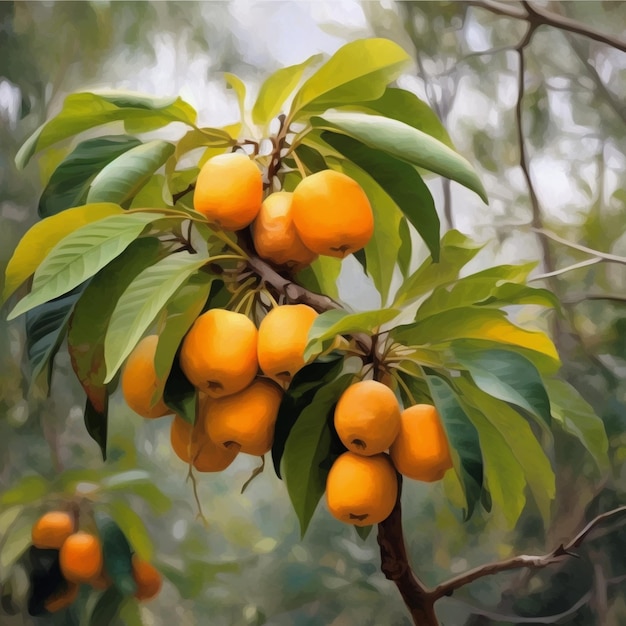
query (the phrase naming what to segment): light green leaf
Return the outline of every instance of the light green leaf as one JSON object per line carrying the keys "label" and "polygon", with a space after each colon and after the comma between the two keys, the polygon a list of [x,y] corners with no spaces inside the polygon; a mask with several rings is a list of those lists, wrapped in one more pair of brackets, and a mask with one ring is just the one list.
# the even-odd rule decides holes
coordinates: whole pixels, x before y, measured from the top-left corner
{"label": "light green leaf", "polygon": [[105,340],[105,360],[107,372],[105,384],[112,379],[134,347],[177,289],[194,273],[207,263],[207,258],[200,255],[182,252],[167,257],[141,272],[121,295],[111,316]]}
{"label": "light green leaf", "polygon": [[475,383],[482,391],[505,402],[513,404],[523,409],[540,420],[549,427],[551,420],[550,403],[549,398],[539,373],[532,363],[521,355],[509,350],[467,350],[457,347],[454,351],[455,356],[461,365],[466,367]]}
{"label": "light green leaf", "polygon": [[197,148],[204,147],[221,147],[225,148],[235,144],[235,140],[225,129],[215,128],[202,128],[188,131],[182,138],[177,141],[174,154],[176,162],[186,153]]}
{"label": "light green leaf", "polygon": [[121,135],[116,135],[91,139],[81,142],[61,163],[55,170],[40,197],[38,210],[40,217],[48,217],[72,207],[82,205],[86,202],[90,184],[102,168],[130,149],[142,144],[137,138]]}
{"label": "light green leaf", "polygon": [[166,186],[166,177],[162,174],[154,174],[134,196],[129,205],[129,209],[164,209],[171,208],[171,201],[167,202],[164,197],[164,193]]}
{"label": "light green leaf", "polygon": [[342,259],[321,255],[311,265],[300,271],[297,275],[298,283],[309,289],[318,293],[322,293],[335,300],[339,299],[337,283],[338,278],[341,272],[342,263]]}
{"label": "light green leaf", "polygon": [[[440,243],[440,222],[433,199],[428,188],[413,166],[382,151],[373,149],[347,136],[333,133],[323,132],[322,138],[370,176],[390,198],[415,228],[427,245],[435,262],[439,261]],[[395,254],[400,245],[399,234],[399,221],[400,215],[396,210],[398,223],[395,224],[395,240],[391,251]],[[391,271],[396,262],[392,260]]]}
{"label": "light green leaf", "polygon": [[441,242],[440,261],[436,264],[431,257],[427,258],[416,271],[411,274],[403,283],[397,292],[394,301],[394,306],[406,304],[426,294],[435,288],[457,279],[460,271],[480,250],[484,246],[476,243],[458,231],[450,230],[445,233]]}
{"label": "light green leaf", "polygon": [[246,84],[238,77],[235,74],[226,72],[224,76],[228,87],[234,91],[237,97],[240,113],[240,118],[244,120],[245,110]]}
{"label": "light green leaf", "polygon": [[8,572],[28,548],[32,541],[32,536],[31,529],[33,520],[22,519],[23,523],[17,525],[12,527],[7,535],[4,535],[0,544],[0,575],[4,579],[4,574]]}
{"label": "light green leaf", "polygon": [[588,451],[597,465],[600,472],[605,473],[610,469],[608,454],[609,443],[603,421],[597,416],[592,408],[572,385],[561,380],[553,379],[544,380],[551,401],[552,415],[554,419],[564,431],[576,437]]}
{"label": "light green leaf", "polygon": [[327,340],[332,340],[338,335],[354,333],[365,333],[370,334],[374,332],[382,325],[392,320],[401,312],[397,309],[384,309],[355,313],[350,313],[342,309],[337,309],[321,313],[315,320],[308,334],[309,340],[304,355],[305,361],[320,352],[323,342]]}
{"label": "light green leaf", "polygon": [[108,203],[103,204],[87,205],[70,209],[59,214],[46,218],[32,226],[20,240],[6,268],[5,281],[2,297],[3,302],[25,281],[29,278],[56,244],[69,234],[80,227],[112,215],[117,215],[123,213],[123,209],[117,205]]}
{"label": "light green leaf", "polygon": [[20,504],[30,504],[44,497],[49,491],[49,483],[44,477],[37,475],[28,475],[19,480],[16,484],[5,491],[0,497],[0,502],[3,507]]}
{"label": "light green leaf", "polygon": [[288,436],[282,458],[282,473],[291,502],[300,522],[301,536],[304,536],[319,501],[324,492],[329,468],[322,465],[329,459],[331,453],[332,437],[329,424],[330,414],[342,393],[351,383],[354,377],[346,373],[317,391],[310,405],[303,410]]}
{"label": "light green leaf", "polygon": [[478,194],[483,201],[487,202],[486,191],[472,166],[466,159],[444,144],[431,136],[402,122],[376,115],[346,112],[328,112],[311,120],[314,127],[344,133],[371,147],[388,153],[402,160],[455,181]]}
{"label": "light green leaf", "polygon": [[404,215],[401,219],[399,226],[399,235],[401,242],[398,252],[397,263],[404,279],[406,279],[409,273],[412,257],[412,241],[409,223],[406,217]]}
{"label": "light green leaf", "polygon": [[88,196],[88,202],[115,202],[119,204],[123,204],[132,198],[150,179],[154,173],[174,153],[174,145],[168,142],[160,140],[154,140],[130,149],[105,166],[95,178],[91,184]]}
{"label": "light green leaf", "polygon": [[320,61],[322,54],[316,54],[299,64],[281,68],[268,77],[261,86],[255,103],[252,110],[252,119],[255,124],[264,126],[277,116],[286,100],[297,85],[307,67]]}
{"label": "light green leaf", "polygon": [[85,92],[68,95],[65,100],[61,112],[56,116],[42,125],[22,146],[15,159],[18,169],[23,168],[34,154],[54,144],[91,128],[115,121],[124,121],[127,125],[127,132],[143,132],[161,127],[175,121],[179,121],[194,126],[196,118],[196,112],[190,105],[179,98],[157,98],[138,94],[118,92],[96,93]]}
{"label": "light green leaf", "polygon": [[97,222],[86,225],[70,233],[53,248],[35,272],[31,292],[21,300],[7,318],[12,319],[36,306],[66,293],[93,275],[122,253],[142,232],[147,225],[164,217],[159,213],[140,213],[135,213],[105,217]]}
{"label": "light green leaf", "polygon": [[150,560],[154,553],[154,547],[145,525],[141,517],[129,506],[121,500],[117,499],[109,504],[107,508],[112,517],[119,526],[128,540],[130,544],[140,557],[146,560]]}
{"label": "light green leaf", "polygon": [[316,72],[305,82],[295,95],[291,109],[290,118],[298,119],[302,112],[323,111],[331,107],[356,101],[374,100],[382,96],[387,85],[398,77],[411,60],[402,48],[390,40],[379,38],[369,38],[351,42],[343,46]]}
{"label": "light green leaf", "polygon": [[[549,460],[526,420],[516,411],[507,404],[483,392],[466,378],[456,379],[455,385],[461,393],[461,400],[465,407],[469,404],[479,411],[497,431],[505,442],[506,451],[519,463],[545,524],[549,523],[551,503],[555,495],[555,476]],[[475,419],[476,413],[469,413],[471,419]]]}

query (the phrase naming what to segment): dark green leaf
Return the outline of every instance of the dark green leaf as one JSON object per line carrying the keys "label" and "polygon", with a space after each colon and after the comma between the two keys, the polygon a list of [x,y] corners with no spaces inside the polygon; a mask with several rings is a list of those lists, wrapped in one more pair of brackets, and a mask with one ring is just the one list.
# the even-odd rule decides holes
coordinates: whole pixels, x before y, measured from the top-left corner
{"label": "dark green leaf", "polygon": [[38,211],[40,217],[44,218],[58,213],[69,208],[78,206],[86,203],[89,186],[100,170],[109,163],[128,150],[142,144],[137,138],[122,135],[112,135],[112,136],[90,139],[80,143],[62,162],[53,173],[40,197]]}
{"label": "dark green leaf", "polygon": [[31,545],[26,555],[26,565],[28,573],[29,583],[27,606],[29,615],[38,616],[46,613],[45,604],[50,597],[67,589],[68,582],[63,578],[60,567],[58,550],[46,549],[41,549]]}
{"label": "dark green leaf", "polygon": [[309,173],[313,173],[327,169],[329,169],[322,155],[316,150],[310,146],[305,144],[300,144],[295,151],[297,155],[305,166]]}
{"label": "dark green leaf", "polygon": [[359,167],[368,173],[392,199],[427,244],[434,262],[438,262],[440,245],[440,223],[433,199],[428,188],[413,166],[382,151],[370,147],[348,136],[324,131],[321,138]]}
{"label": "dark green leaf", "polygon": [[166,405],[175,413],[193,425],[196,419],[197,395],[197,390],[185,376],[179,364],[179,351],[175,357],[168,377],[164,389],[163,398]]}
{"label": "dark green leaf", "polygon": [[360,538],[364,541],[368,538],[374,526],[370,525],[368,526],[356,526],[354,527],[357,534]]}
{"label": "dark green leaf", "polygon": [[326,480],[331,463],[330,459],[333,443],[333,433],[331,425],[334,407],[345,389],[350,385],[354,378],[353,374],[344,374],[332,382],[320,388],[316,393],[310,405],[303,410],[291,431],[287,440],[282,460],[282,471],[289,496],[300,523],[301,535],[304,535],[319,501],[325,490]]}
{"label": "dark green leaf", "polygon": [[120,592],[116,586],[111,586],[105,591],[101,595],[92,610],[89,620],[89,626],[111,626],[118,614],[126,597]]}
{"label": "dark green leaf", "polygon": [[129,542],[119,525],[109,516],[96,512],[95,517],[102,548],[105,570],[112,580],[113,584],[122,595],[127,596],[133,595],[138,589],[132,574],[132,550]]}
{"label": "dark green leaf", "polygon": [[103,388],[99,402],[98,409],[93,405],[90,397],[87,397],[84,412],[84,421],[86,429],[91,438],[97,443],[100,448],[103,460],[106,461],[107,457],[108,412],[108,396],[105,389]]}

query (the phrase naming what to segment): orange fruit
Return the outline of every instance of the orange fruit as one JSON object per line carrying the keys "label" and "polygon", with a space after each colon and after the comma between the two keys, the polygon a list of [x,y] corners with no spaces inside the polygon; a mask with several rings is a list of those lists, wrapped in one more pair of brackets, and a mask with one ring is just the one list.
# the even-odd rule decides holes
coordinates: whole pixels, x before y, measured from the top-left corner
{"label": "orange fruit", "polygon": [[180,365],[188,380],[201,391],[214,398],[218,398],[239,392],[250,384],[258,373],[257,344],[258,332],[253,322],[245,315],[223,309],[211,309],[197,318],[183,341],[180,357]]}
{"label": "orange fruit", "polygon": [[400,428],[399,434],[390,448],[390,455],[397,470],[405,476],[417,480],[432,482],[443,478],[446,471],[452,467],[452,461],[447,436],[438,413],[434,406],[426,404],[418,404],[406,409],[401,413]]}
{"label": "orange fruit", "polygon": [[155,370],[154,361],[158,343],[158,335],[150,335],[142,339],[133,350],[127,360],[121,378],[121,384],[124,398],[128,406],[136,413],[145,418],[156,418],[172,413],[161,398],[152,406],[152,397],[159,383]]}
{"label": "orange fruit", "polygon": [[194,209],[206,216],[209,221],[226,230],[238,230],[246,227],[255,219],[261,207],[263,192],[263,183],[261,171],[249,157],[242,153],[228,153],[212,157],[202,167],[197,178],[194,196]]}
{"label": "orange fruit", "polygon": [[227,447],[214,443],[206,434],[203,419],[199,415],[195,427],[176,414],[171,426],[170,437],[172,448],[178,457],[186,463],[192,462],[195,469],[202,472],[215,472],[224,470],[230,465],[239,452],[238,446]]}
{"label": "orange fruit", "polygon": [[338,401],[334,414],[334,424],[337,432],[342,442],[349,450],[362,455],[370,456],[387,450],[398,434],[400,427],[400,408],[396,397],[390,388],[379,382],[372,380],[365,380],[356,383],[347,388]]}
{"label": "orange fruit", "polygon": [[150,563],[133,554],[132,559],[132,571],[133,577],[137,585],[137,590],[134,595],[139,600],[150,600],[158,594],[162,585],[162,578],[160,572]]}
{"label": "orange fruit", "polygon": [[68,581],[78,583],[88,583],[101,575],[103,567],[103,555],[100,541],[95,535],[80,531],[69,536],[60,549],[60,566],[62,574]]}
{"label": "orange fruit", "polygon": [[380,523],[389,516],[395,504],[398,490],[398,484],[396,472],[387,454],[381,454],[365,457],[348,451],[339,456],[332,466],[327,478],[326,489],[327,506],[331,514],[340,521],[358,526],[364,526]]}
{"label": "orange fruit", "polygon": [[315,310],[303,304],[276,306],[264,317],[259,326],[258,337],[258,361],[263,373],[283,386],[287,386],[293,377],[305,364],[304,351],[308,341],[308,333],[318,314]]}
{"label": "orange fruit", "polygon": [[274,428],[283,392],[271,381],[258,379],[241,392],[208,403],[204,421],[207,435],[213,441],[223,446],[240,445],[240,451],[251,455],[262,456],[271,449],[274,437]]}
{"label": "orange fruit", "polygon": [[345,174],[331,170],[323,170],[305,178],[295,188],[292,199],[292,209],[293,221],[297,232],[305,246],[316,253],[341,258],[362,248],[368,243],[374,231],[374,217],[368,197],[358,183]]}
{"label": "orange fruit", "polygon": [[285,265],[291,268],[301,269],[307,266],[319,256],[307,248],[300,239],[293,223],[291,207],[292,192],[276,192],[269,195],[263,202],[259,213],[252,226],[252,235],[255,248],[259,256],[278,265]]}
{"label": "orange fruit", "polygon": [[44,606],[48,612],[53,613],[68,607],[75,601],[78,595],[79,587],[76,583],[67,583],[67,585],[63,586],[55,592],[45,601]]}
{"label": "orange fruit", "polygon": [[74,517],[70,514],[66,512],[56,511],[46,512],[32,527],[32,542],[35,547],[45,549],[60,549],[64,542],[74,531],[75,526]]}

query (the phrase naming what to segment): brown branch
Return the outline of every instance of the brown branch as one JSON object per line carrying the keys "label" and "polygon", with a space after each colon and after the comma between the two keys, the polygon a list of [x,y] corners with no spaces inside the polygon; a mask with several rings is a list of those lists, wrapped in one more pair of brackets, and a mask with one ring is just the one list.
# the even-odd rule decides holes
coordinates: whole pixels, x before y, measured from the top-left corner
{"label": "brown branch", "polygon": [[177,193],[172,195],[172,197],[174,205],[183,197],[195,189],[195,183],[190,183],[188,187]]}
{"label": "brown branch", "polygon": [[596,527],[612,517],[626,512],[626,506],[622,506],[599,515],[594,518],[571,540],[566,545],[562,544],[547,554],[536,556],[523,555],[500,561],[479,566],[452,578],[438,585],[432,590],[431,594],[435,601],[440,598],[451,594],[456,590],[483,577],[510,570],[527,567],[535,569],[539,569],[562,561],[571,557],[579,557],[572,550],[581,546],[588,536]]}
{"label": "brown branch", "polygon": [[567,304],[579,304],[586,301],[607,301],[621,303],[626,303],[626,296],[624,296],[613,294],[582,294],[565,297],[562,301]]}
{"label": "brown branch", "polygon": [[577,34],[605,44],[626,53],[626,42],[616,37],[610,36],[576,20],[552,12],[526,2],[522,2],[523,8],[511,4],[489,0],[470,0],[466,3],[475,7],[484,9],[498,15],[526,21],[537,26],[544,25],[553,27],[560,30]]}

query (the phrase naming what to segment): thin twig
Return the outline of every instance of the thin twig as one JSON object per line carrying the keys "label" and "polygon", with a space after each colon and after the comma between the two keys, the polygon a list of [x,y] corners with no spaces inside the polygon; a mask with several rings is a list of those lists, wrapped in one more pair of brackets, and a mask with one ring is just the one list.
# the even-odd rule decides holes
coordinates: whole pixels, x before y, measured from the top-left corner
{"label": "thin twig", "polygon": [[621,256],[596,250],[574,242],[569,241],[550,231],[544,228],[530,227],[534,232],[542,235],[552,240],[568,247],[591,255],[598,258],[612,262],[626,265],[626,257]]}
{"label": "thin twig", "polygon": [[195,189],[195,182],[190,184],[189,183],[188,187],[177,193],[172,195],[172,197],[174,205],[183,197]]}
{"label": "thin twig", "polygon": [[246,480],[241,489],[241,494],[243,494],[246,489],[253,480],[264,471],[265,467],[265,458],[264,454],[261,458],[261,465],[255,468],[248,479]]}
{"label": "thin twig", "polygon": [[527,282],[533,282],[548,279],[571,271],[592,265],[603,262],[603,259],[598,257],[594,257],[566,267],[558,269],[542,274],[537,275],[528,279]]}

